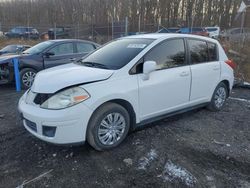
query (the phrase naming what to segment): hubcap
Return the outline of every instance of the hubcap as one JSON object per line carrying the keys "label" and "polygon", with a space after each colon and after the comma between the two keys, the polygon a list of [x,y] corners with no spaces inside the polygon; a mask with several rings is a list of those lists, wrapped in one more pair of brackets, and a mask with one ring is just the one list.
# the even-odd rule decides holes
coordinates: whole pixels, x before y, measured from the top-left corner
{"label": "hubcap", "polygon": [[28,72],[24,73],[26,74],[23,74],[22,80],[23,84],[27,87],[31,87],[34,81],[34,80],[36,73],[31,71]]}
{"label": "hubcap", "polygon": [[221,108],[223,106],[226,99],[226,91],[224,87],[220,87],[216,92],[215,97],[215,105],[217,108]]}
{"label": "hubcap", "polygon": [[119,141],[123,135],[125,131],[126,124],[125,119],[120,113],[111,113],[107,115],[101,122],[98,129],[98,137],[100,141],[103,145],[112,145]]}

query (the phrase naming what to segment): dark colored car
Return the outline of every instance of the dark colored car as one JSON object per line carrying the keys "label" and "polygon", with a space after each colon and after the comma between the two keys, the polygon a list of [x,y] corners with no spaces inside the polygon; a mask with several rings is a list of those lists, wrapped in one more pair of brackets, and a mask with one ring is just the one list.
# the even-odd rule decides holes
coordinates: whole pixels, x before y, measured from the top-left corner
{"label": "dark colored car", "polygon": [[39,39],[39,33],[36,28],[30,27],[15,27],[5,34],[6,37],[9,38],[14,38],[31,39]]}
{"label": "dark colored car", "polygon": [[50,39],[65,39],[70,37],[71,29],[72,28],[66,27],[58,27],[54,28],[50,28],[48,31],[49,40]]}
{"label": "dark colored car", "polygon": [[26,45],[19,45],[15,44],[13,45],[9,45],[5,47],[0,50],[0,55],[13,54],[19,54],[26,50],[30,48],[32,46]]}
{"label": "dark colored car", "polygon": [[14,81],[14,77],[12,59],[17,57],[19,60],[19,64],[20,76],[22,88],[29,88],[32,84],[36,73],[44,69],[45,69],[60,65],[73,62],[78,60],[92,51],[93,51],[101,45],[88,41],[72,39],[62,39],[60,40],[51,40],[40,43],[32,47],[25,51],[20,55],[11,55],[0,57],[0,83],[9,83]]}
{"label": "dark colored car", "polygon": [[191,28],[182,28],[180,29],[180,33],[187,34],[191,34],[203,36],[207,36],[207,37],[209,36],[209,32],[204,28],[200,27],[193,27]]}

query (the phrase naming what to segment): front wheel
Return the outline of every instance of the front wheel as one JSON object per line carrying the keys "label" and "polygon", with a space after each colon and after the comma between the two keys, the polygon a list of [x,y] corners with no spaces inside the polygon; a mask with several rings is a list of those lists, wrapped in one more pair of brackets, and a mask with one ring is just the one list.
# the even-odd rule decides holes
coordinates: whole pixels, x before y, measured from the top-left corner
{"label": "front wheel", "polygon": [[226,85],[222,82],[216,87],[216,88],[213,94],[210,104],[208,105],[208,109],[212,111],[218,111],[222,109],[225,104],[228,94],[228,89]]}
{"label": "front wheel", "polygon": [[109,103],[105,104],[95,111],[90,120],[87,132],[87,140],[90,145],[97,150],[101,151],[111,149],[119,145],[126,137],[128,133],[130,125],[130,117],[126,109],[120,105],[113,103]]}
{"label": "front wheel", "polygon": [[25,68],[20,71],[20,75],[21,85],[22,89],[27,89],[31,87],[34,81],[37,71],[31,68]]}

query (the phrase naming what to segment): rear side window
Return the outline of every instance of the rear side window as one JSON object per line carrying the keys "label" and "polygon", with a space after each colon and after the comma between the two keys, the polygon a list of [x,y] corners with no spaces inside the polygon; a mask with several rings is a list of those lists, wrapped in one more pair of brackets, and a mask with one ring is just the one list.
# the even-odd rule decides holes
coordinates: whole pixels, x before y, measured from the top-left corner
{"label": "rear side window", "polygon": [[209,59],[209,61],[218,61],[217,46],[216,44],[212,43],[207,43],[208,45]]}
{"label": "rear side window", "polygon": [[190,53],[191,59],[192,64],[196,64],[200,63],[207,62],[209,61],[208,48],[207,43],[204,41],[195,40],[191,40],[189,39],[188,41]]}
{"label": "rear side window", "polygon": [[185,57],[185,53],[184,40],[182,39],[173,39],[175,40],[170,40],[162,43],[157,46],[150,51],[144,58],[144,61],[154,61],[157,63],[158,69],[159,70],[161,69],[172,68],[185,65],[186,64]]}
{"label": "rear side window", "polygon": [[80,53],[84,53],[93,51],[95,49],[93,45],[88,43],[77,43],[77,52]]}

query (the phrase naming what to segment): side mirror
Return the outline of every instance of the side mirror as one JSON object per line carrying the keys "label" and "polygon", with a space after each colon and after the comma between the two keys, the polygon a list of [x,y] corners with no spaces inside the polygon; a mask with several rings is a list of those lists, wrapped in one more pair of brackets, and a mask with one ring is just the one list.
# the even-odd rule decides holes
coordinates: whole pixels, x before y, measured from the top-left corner
{"label": "side mirror", "polygon": [[53,56],[56,55],[52,52],[45,52],[44,55],[45,57],[50,58],[48,57]]}
{"label": "side mirror", "polygon": [[143,80],[147,80],[149,79],[149,75],[150,73],[155,71],[157,69],[157,65],[155,61],[146,61],[145,63],[144,61],[143,68]]}

